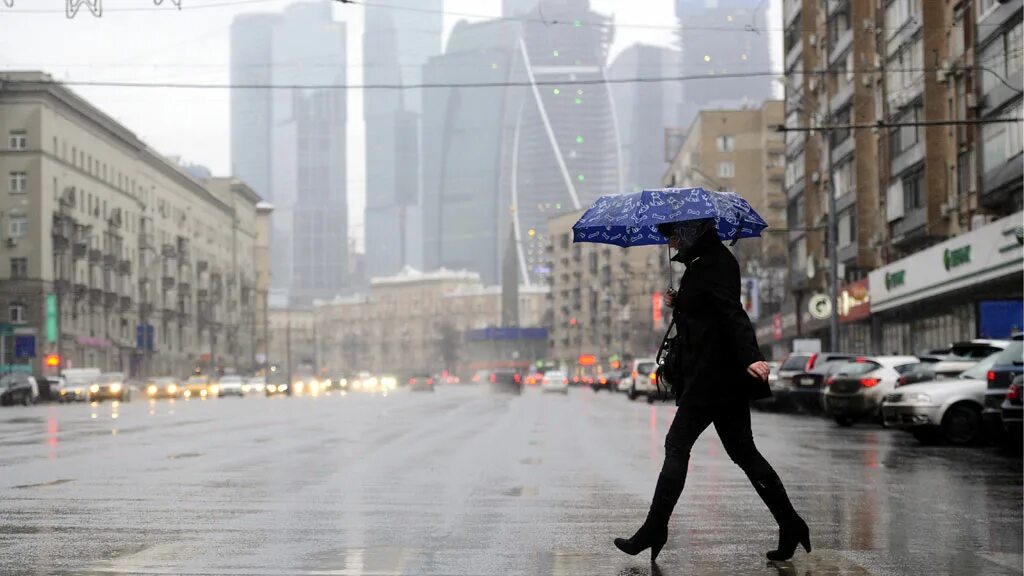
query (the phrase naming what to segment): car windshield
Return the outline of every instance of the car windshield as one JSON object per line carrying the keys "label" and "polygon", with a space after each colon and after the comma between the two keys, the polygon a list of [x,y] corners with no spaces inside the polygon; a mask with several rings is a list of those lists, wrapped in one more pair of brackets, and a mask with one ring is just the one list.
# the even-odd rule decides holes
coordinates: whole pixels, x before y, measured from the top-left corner
{"label": "car windshield", "polygon": [[857,361],[855,362],[846,362],[842,364],[837,368],[836,373],[846,376],[858,376],[867,374],[881,368],[881,365],[872,361]]}
{"label": "car windshield", "polygon": [[779,370],[786,371],[798,370],[803,371],[810,357],[806,355],[790,355],[783,363]]}
{"label": "car windshield", "polygon": [[652,373],[656,367],[656,363],[652,362],[645,362],[638,364],[637,369],[638,374],[644,375],[648,375]]}
{"label": "car windshield", "polygon": [[549,372],[544,375],[545,379],[555,380],[559,380],[563,379],[567,377],[564,372]]}
{"label": "car windshield", "polygon": [[995,365],[999,366],[1020,365],[1024,364],[1024,341],[1018,340],[1014,340],[1007,348],[996,355]]}
{"label": "car windshield", "polygon": [[952,357],[962,359],[978,359],[985,358],[994,353],[1003,350],[1001,348],[987,344],[975,343],[959,343],[953,345],[948,353]]}
{"label": "car windshield", "polygon": [[959,379],[970,379],[985,380],[987,377],[987,373],[991,367],[995,365],[1002,354],[1001,352],[990,355],[959,375]]}

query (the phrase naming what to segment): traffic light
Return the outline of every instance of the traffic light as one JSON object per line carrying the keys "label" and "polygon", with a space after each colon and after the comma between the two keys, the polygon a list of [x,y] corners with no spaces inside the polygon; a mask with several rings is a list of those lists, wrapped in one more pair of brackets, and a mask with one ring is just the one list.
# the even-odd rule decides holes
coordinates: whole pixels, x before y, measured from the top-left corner
{"label": "traffic light", "polygon": [[55,354],[49,354],[45,356],[44,362],[46,367],[55,368],[59,367],[61,363],[61,359],[59,355]]}

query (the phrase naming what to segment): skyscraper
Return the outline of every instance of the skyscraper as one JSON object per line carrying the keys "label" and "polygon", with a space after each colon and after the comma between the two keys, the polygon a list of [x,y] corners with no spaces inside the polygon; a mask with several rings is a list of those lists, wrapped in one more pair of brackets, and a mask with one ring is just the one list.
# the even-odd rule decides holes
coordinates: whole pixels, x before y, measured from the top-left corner
{"label": "skyscraper", "polygon": [[[425,92],[422,125],[424,265],[426,269],[468,269],[479,273],[486,284],[497,285],[501,274],[501,243],[508,235],[507,202],[501,198],[504,105],[511,94],[505,87],[434,88]],[[471,82],[502,82],[507,81],[521,30],[517,22],[492,21],[472,24],[461,22],[453,29],[444,54],[432,58],[424,68],[424,81],[431,83],[459,84]]]}
{"label": "skyscraper", "polygon": [[[232,90],[232,161],[235,175],[250,183],[255,191],[275,205],[272,228],[271,256],[274,291],[286,296],[290,304],[307,305],[315,298],[330,298],[347,289],[346,112],[345,92],[341,90],[303,88],[291,90],[267,91],[241,88]],[[330,4],[294,4],[280,14],[239,16],[232,25],[232,84],[282,84],[309,85],[345,83],[345,25],[333,21]]]}
{"label": "skyscraper", "polygon": [[[505,217],[513,221],[518,260],[523,282],[528,284],[548,276],[546,252],[548,219],[558,213],[588,206],[603,194],[616,193],[622,190],[618,137],[619,127],[608,86],[600,82],[605,79],[605,65],[613,32],[610,18],[592,11],[588,0],[548,0],[543,3],[543,19],[576,23],[571,26],[549,26],[542,20],[539,9],[530,13],[515,51],[510,80],[527,85],[512,87],[505,108],[502,195],[507,199]],[[594,84],[578,85],[577,81],[598,81]]]}
{"label": "skyscraper", "polygon": [[685,83],[681,125],[689,125],[699,110],[721,108],[755,107],[772,96],[771,65],[766,13],[768,0],[676,0],[676,14],[680,23],[680,46],[682,53],[683,74],[688,76],[701,75],[713,76],[741,73],[763,73],[758,76],[731,78],[715,78],[690,80]]}
{"label": "skyscraper", "polygon": [[[422,109],[423,90],[372,90],[365,93],[364,116],[366,124],[366,216],[365,221],[366,267],[369,278],[394,275],[405,265],[422,266],[422,237],[420,207],[420,188],[419,126]],[[365,84],[418,84],[421,80],[422,66],[441,50],[443,0],[395,0],[386,7],[366,7],[363,42]]]}
{"label": "skyscraper", "polygon": [[[618,120],[624,187],[622,192],[635,191],[658,186],[676,150],[669,150],[666,158],[665,128],[678,126],[682,91],[678,82],[655,82],[651,83],[619,83],[610,85]],[[641,77],[645,78],[676,77],[681,75],[680,52],[666,47],[637,44],[629,47],[619,54],[609,68],[608,75],[610,79],[623,80]]]}

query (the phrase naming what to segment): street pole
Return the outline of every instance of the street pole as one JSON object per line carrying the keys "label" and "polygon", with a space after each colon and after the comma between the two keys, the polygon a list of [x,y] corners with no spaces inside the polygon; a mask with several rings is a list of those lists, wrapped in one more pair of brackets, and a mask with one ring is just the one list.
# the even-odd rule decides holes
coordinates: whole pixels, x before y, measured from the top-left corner
{"label": "street pole", "polygon": [[288,387],[289,396],[291,394],[292,376],[291,336],[291,318],[290,307],[286,309],[286,320],[287,324],[286,329],[286,383]]}
{"label": "street pole", "polygon": [[[831,303],[830,326],[830,352],[837,352],[839,347],[838,304],[838,276],[836,214],[835,184],[833,179],[834,169],[831,148],[831,140],[832,130],[824,130],[825,142],[826,160],[828,175],[826,190],[828,195],[827,234],[827,244],[829,263],[829,298]],[[830,77],[826,73],[825,80],[825,99],[826,109],[825,120],[828,125],[832,124],[831,113]],[[826,29],[825,38],[825,54],[827,58],[831,50],[831,39]],[[828,3],[824,4],[825,19],[827,28],[829,20]]]}

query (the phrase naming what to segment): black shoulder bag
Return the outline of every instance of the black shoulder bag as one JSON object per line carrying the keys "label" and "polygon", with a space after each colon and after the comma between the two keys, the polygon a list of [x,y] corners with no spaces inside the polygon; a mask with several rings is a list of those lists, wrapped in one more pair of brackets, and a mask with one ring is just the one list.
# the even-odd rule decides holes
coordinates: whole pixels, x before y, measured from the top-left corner
{"label": "black shoulder bag", "polygon": [[679,334],[669,336],[676,325],[674,316],[663,338],[657,356],[656,385],[660,395],[670,398],[676,398],[682,387],[682,373]]}

